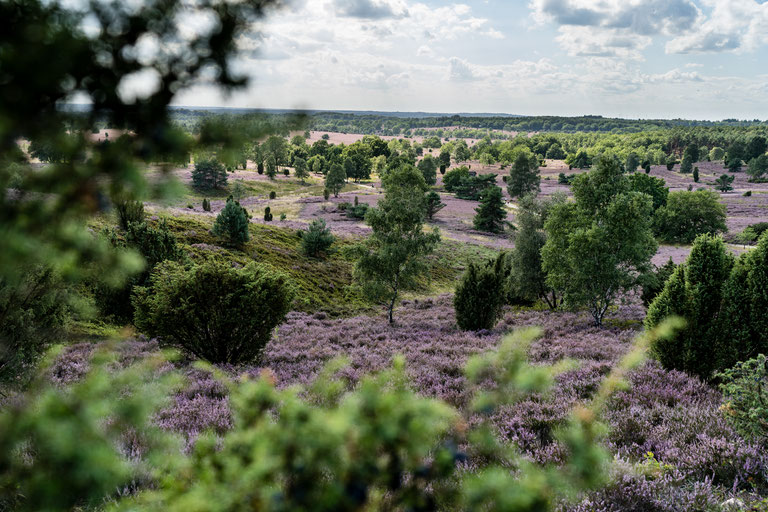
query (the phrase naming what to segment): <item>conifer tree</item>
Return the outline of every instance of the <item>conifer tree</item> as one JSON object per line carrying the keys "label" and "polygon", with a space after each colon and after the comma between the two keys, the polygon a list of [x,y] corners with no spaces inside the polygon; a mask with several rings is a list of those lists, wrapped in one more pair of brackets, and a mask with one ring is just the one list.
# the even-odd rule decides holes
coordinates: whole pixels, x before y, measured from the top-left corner
{"label": "conifer tree", "polygon": [[475,229],[495,233],[500,233],[505,229],[507,213],[504,204],[501,187],[495,186],[490,186],[483,191],[481,201],[479,206],[475,211],[477,212],[474,218],[473,224]]}
{"label": "conifer tree", "polygon": [[218,236],[226,237],[233,245],[240,245],[249,240],[249,234],[248,229],[250,216],[245,209],[239,203],[230,196],[227,200],[226,204],[215,220],[213,228],[213,233]]}

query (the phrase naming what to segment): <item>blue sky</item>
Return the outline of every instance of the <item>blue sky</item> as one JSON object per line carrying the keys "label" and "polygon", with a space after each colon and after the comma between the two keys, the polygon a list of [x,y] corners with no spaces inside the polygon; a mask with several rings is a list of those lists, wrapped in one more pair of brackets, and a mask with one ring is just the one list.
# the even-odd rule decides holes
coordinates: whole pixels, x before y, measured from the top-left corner
{"label": "blue sky", "polygon": [[254,79],[250,88],[226,99],[203,86],[183,94],[178,104],[291,108],[466,112],[499,112],[534,115],[566,115],[597,114],[622,117],[719,119],[732,117],[768,119],[768,0],[547,0],[454,2],[397,0],[286,0],[286,4],[238,42],[244,54],[237,64]]}

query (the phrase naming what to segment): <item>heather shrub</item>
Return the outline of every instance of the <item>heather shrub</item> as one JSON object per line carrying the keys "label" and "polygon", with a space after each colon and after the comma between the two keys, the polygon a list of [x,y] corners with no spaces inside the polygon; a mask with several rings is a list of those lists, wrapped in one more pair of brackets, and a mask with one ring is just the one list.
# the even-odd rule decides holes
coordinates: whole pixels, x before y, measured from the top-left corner
{"label": "heather shrub", "polygon": [[328,252],[335,239],[331,233],[330,229],[326,227],[326,223],[324,219],[315,219],[310,224],[306,231],[300,231],[302,251],[308,256],[313,257],[319,257]]}
{"label": "heather shrub", "polygon": [[669,193],[666,205],[660,207],[656,212],[654,220],[654,232],[661,240],[671,243],[691,243],[699,235],[706,233],[715,234],[727,231],[726,222],[726,207],[720,203],[718,194],[710,190],[699,190],[695,191],[677,191]]}
{"label": "heather shrub", "polygon": [[153,270],[148,287],[138,287],[134,289],[135,324],[141,331],[159,338],[163,344],[183,348],[199,358],[216,363],[242,363],[258,360],[275,327],[283,320],[290,307],[293,296],[292,289],[285,275],[252,263],[239,270],[224,262],[208,261],[188,268],[173,262],[165,262]]}
{"label": "heather shrub", "polygon": [[743,436],[768,447],[768,360],[763,353],[754,358],[743,362],[717,375],[721,380],[720,388],[724,396],[724,401],[721,410],[731,425]]}
{"label": "heather shrub", "polygon": [[505,300],[505,288],[509,272],[507,256],[503,253],[495,259],[482,264],[470,263],[457,286],[454,297],[454,303],[457,325],[463,330],[469,330],[492,329],[500,317]]}
{"label": "heather shrub", "polygon": [[[504,339],[496,352],[476,356],[467,364],[466,377],[476,391],[471,408],[472,421],[439,400],[423,397],[410,389],[403,359],[398,356],[390,369],[363,378],[351,392],[344,378],[335,377],[347,366],[344,360],[331,361],[309,386],[277,389],[272,375],[265,372],[256,381],[245,375],[235,380],[218,373],[222,386],[188,372],[194,386],[178,395],[218,396],[228,392],[233,417],[228,429],[201,435],[186,454],[149,423],[163,404],[162,398],[179,385],[169,365],[157,356],[120,371],[118,357],[98,353],[89,372],[69,386],[48,387],[43,380],[15,406],[0,411],[0,429],[6,434],[0,438],[0,498],[20,510],[69,510],[76,506],[97,507],[108,497],[116,508],[179,511],[192,507],[221,510],[240,509],[245,502],[248,510],[431,510],[451,508],[466,510],[550,510],[560,499],[601,484],[606,455],[598,445],[594,417],[601,412],[599,404],[579,411],[568,419],[557,436],[565,455],[561,469],[526,463],[513,448],[499,442],[487,421],[496,409],[514,404],[527,394],[545,391],[552,381],[552,368],[527,365],[526,352],[537,330],[528,328]],[[481,391],[479,384],[490,377],[499,385],[491,391]],[[488,461],[469,474],[459,467],[479,460]],[[597,393],[606,397],[612,390],[606,386]],[[47,434],[53,428],[62,430],[56,437]]]}
{"label": "heather shrub", "polygon": [[227,200],[225,207],[221,210],[214,223],[212,231],[215,235],[224,237],[231,243],[235,245],[241,245],[249,240],[249,232],[250,216],[245,208],[241,206],[239,202],[235,200],[230,196]]}

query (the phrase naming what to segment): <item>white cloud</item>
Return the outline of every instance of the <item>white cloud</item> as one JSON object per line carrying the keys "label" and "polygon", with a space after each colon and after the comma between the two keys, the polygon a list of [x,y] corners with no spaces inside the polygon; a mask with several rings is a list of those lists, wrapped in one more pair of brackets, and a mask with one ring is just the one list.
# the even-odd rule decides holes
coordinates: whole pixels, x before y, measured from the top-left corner
{"label": "white cloud", "polygon": [[701,18],[701,11],[692,0],[532,0],[529,5],[534,19],[540,24],[553,23],[557,25],[560,33],[556,41],[572,56],[602,57],[614,57],[638,59],[642,58],[641,51],[649,45],[653,36],[662,35],[670,35],[692,28]]}
{"label": "white cloud", "polygon": [[707,20],[687,33],[678,37],[667,43],[666,48],[667,53],[711,53],[733,51],[755,51],[758,47],[768,44],[768,3],[751,0],[705,0],[704,4],[711,8],[711,14]]}

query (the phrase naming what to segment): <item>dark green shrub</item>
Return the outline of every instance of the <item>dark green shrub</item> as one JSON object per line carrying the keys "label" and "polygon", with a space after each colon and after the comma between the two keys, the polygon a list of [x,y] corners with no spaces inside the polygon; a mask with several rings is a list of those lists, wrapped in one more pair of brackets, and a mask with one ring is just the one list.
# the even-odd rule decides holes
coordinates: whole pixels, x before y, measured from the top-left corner
{"label": "dark green shrub", "polygon": [[210,201],[206,198],[204,198],[202,203],[202,207],[204,211],[210,212],[211,210],[211,206]]}
{"label": "dark green shrub", "polygon": [[455,187],[459,185],[462,180],[470,177],[469,173],[469,169],[465,166],[461,166],[446,172],[443,178],[443,186],[447,192],[453,192]]}
{"label": "dark green shrub", "polygon": [[651,350],[665,368],[685,371],[709,380],[715,371],[726,368],[720,365],[721,354],[727,350],[721,346],[723,288],[731,272],[733,261],[721,237],[706,234],[698,237],[686,262],[678,266],[667,281],[661,293],[654,299],[649,308],[645,323],[649,329],[657,326],[670,316],[679,316],[686,320],[687,326],[668,338],[656,340]]}
{"label": "dark green shrub", "polygon": [[269,199],[275,199],[276,197],[276,192],[274,191],[270,191],[269,195]]}
{"label": "dark green shrub", "polygon": [[224,237],[231,243],[235,245],[240,245],[249,240],[249,230],[250,216],[245,208],[241,206],[239,202],[230,197],[227,201],[225,206],[215,220],[212,231],[215,235]]}
{"label": "dark green shrub", "polygon": [[720,177],[715,180],[715,188],[724,193],[733,190],[732,184],[736,176],[726,174],[722,174]]}
{"label": "dark green shrub", "polygon": [[275,327],[283,320],[291,305],[293,291],[284,275],[253,263],[241,269],[233,268],[229,262],[208,261],[187,269],[175,262],[165,262],[153,270],[148,287],[136,287],[134,297],[136,327],[148,335],[159,337],[162,344],[183,348],[198,357],[214,363],[244,363],[258,360]]}
{"label": "dark green shrub", "polygon": [[760,222],[751,225],[746,228],[739,234],[737,236],[740,242],[745,243],[753,243],[757,241],[764,232],[768,231],[768,222]]}
{"label": "dark green shrub", "polygon": [[664,288],[667,281],[670,278],[677,266],[670,257],[667,263],[642,276],[641,283],[641,299],[646,309]]}
{"label": "dark green shrub", "polygon": [[324,219],[315,219],[310,224],[306,231],[300,231],[302,251],[308,256],[313,257],[319,257],[328,251],[334,242],[335,238],[327,227]]}
{"label": "dark green shrub", "polygon": [[698,183],[700,178],[699,173],[699,169],[696,165],[693,170],[693,178],[694,182]]}
{"label": "dark green shrub", "polygon": [[288,176],[290,175],[290,171],[287,167],[283,169],[283,172],[284,176]]}
{"label": "dark green shrub", "polygon": [[469,330],[492,329],[500,317],[505,299],[505,291],[506,283],[509,272],[506,254],[501,254],[494,260],[478,265],[471,261],[456,289],[453,302],[458,326],[463,330]]}
{"label": "dark green shrub", "polygon": [[662,178],[653,177],[640,173],[634,173],[628,176],[631,190],[647,194],[652,197],[654,210],[666,205],[669,194],[669,190],[666,186],[666,182]]}
{"label": "dark green shrub", "polygon": [[168,228],[166,223],[163,219],[155,228],[145,222],[130,224],[123,239],[119,238],[114,231],[106,231],[104,234],[113,246],[119,249],[131,248],[137,250],[145,260],[145,267],[141,272],[130,277],[118,287],[109,286],[101,282],[96,283],[93,287],[93,293],[97,307],[102,315],[117,323],[126,324],[132,322],[134,311],[131,302],[131,294],[134,286],[141,286],[145,284],[152,269],[159,263],[166,260],[179,261],[183,259],[184,255],[175,237]]}
{"label": "dark green shrub", "polygon": [[330,192],[326,187],[323,192],[323,194],[324,200],[328,201],[330,196]]}
{"label": "dark green shrub", "polygon": [[738,433],[748,440],[753,440],[768,447],[768,360],[765,354],[761,354],[754,358],[740,363],[717,375],[721,380],[720,388],[724,396],[724,403],[721,410],[727,419],[733,426]]}
{"label": "dark green shrub", "polygon": [[193,186],[199,189],[206,190],[224,188],[227,184],[227,172],[223,164],[213,157],[205,157],[196,161],[194,168],[191,173]]}
{"label": "dark green shrub", "polygon": [[270,207],[265,207],[263,220],[268,222],[273,220],[273,215],[272,215]]}
{"label": "dark green shrub", "polygon": [[753,191],[749,190],[745,192],[744,191],[743,197],[750,197],[752,196],[752,192]]}
{"label": "dark green shrub", "polygon": [[12,283],[6,279],[0,278],[0,381],[18,384],[23,383],[28,372],[34,367],[42,353],[53,343],[61,341],[72,312],[72,301],[73,295],[54,270],[43,268],[25,268],[19,282]]}
{"label": "dark green shrub", "polygon": [[370,206],[366,203],[361,203],[353,206],[348,206],[346,209],[346,216],[350,218],[356,219],[363,220]]}
{"label": "dark green shrub", "polygon": [[119,198],[114,201],[114,204],[117,215],[119,225],[123,230],[127,230],[130,223],[139,223],[144,221],[144,207],[143,202],[125,198]]}

